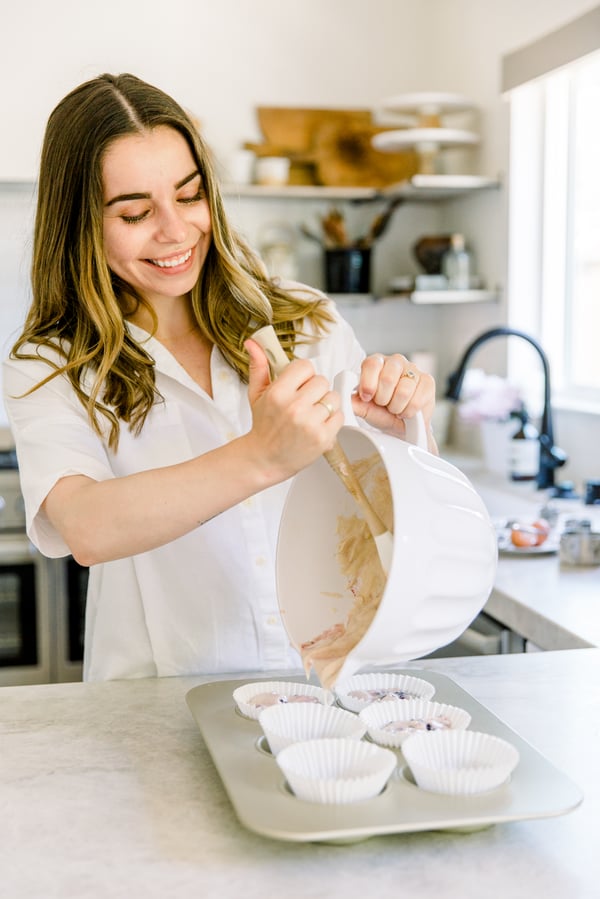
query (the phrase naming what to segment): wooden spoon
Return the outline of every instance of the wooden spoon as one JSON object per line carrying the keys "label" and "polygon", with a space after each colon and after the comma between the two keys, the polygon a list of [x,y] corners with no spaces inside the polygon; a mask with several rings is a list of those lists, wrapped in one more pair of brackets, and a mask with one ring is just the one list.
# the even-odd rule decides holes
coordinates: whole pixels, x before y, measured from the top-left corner
{"label": "wooden spoon", "polygon": [[[332,450],[324,453],[325,459],[360,507],[375,543],[383,570],[387,576],[391,566],[393,551],[393,536],[382,521],[372,506],[352,468],[351,464],[340,444],[337,440]],[[290,361],[284,351],[272,326],[266,326],[256,331],[252,337],[263,349],[269,361],[273,375],[277,376],[288,365]]]}
{"label": "wooden spoon", "polygon": [[361,249],[370,248],[378,238],[382,236],[389,224],[396,208],[405,201],[401,198],[394,198],[380,214],[376,216],[371,225],[369,232],[357,241],[356,246]]}

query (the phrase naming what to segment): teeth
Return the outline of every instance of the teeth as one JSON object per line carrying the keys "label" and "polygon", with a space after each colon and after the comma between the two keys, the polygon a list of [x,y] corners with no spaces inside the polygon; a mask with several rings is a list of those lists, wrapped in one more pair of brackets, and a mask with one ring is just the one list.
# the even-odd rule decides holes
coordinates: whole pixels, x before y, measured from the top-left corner
{"label": "teeth", "polygon": [[163,260],[155,259],[149,260],[154,264],[162,268],[168,268],[183,264],[185,262],[190,258],[192,251],[190,248],[187,252],[178,257],[172,258],[168,260]]}

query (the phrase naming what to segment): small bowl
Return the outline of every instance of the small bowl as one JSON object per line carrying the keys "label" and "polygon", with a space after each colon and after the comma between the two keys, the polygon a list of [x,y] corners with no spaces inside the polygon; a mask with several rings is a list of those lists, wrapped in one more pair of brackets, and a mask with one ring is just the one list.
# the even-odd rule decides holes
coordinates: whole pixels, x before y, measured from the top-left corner
{"label": "small bowl", "polygon": [[326,705],[332,705],[334,701],[334,696],[332,692],[313,685],[299,682],[281,681],[261,681],[243,685],[235,689],[232,694],[239,710],[244,716],[258,721],[261,710],[276,704],[284,704],[288,702],[300,704],[303,702]]}
{"label": "small bowl", "polygon": [[395,748],[400,747],[407,738],[416,733],[433,733],[442,730],[464,730],[470,725],[471,715],[464,709],[442,703],[419,699],[395,700],[388,702],[373,702],[359,713],[359,717],[366,727],[370,739],[380,745]]}
{"label": "small bowl", "polygon": [[309,703],[286,703],[263,709],[258,719],[268,742],[271,752],[275,755],[288,746],[298,742],[314,739],[341,738],[361,740],[366,731],[366,725],[352,713],[334,706],[327,706]]}
{"label": "small bowl", "polygon": [[345,708],[354,712],[359,712],[374,702],[385,702],[397,699],[401,700],[418,698],[428,700],[432,698],[435,692],[435,687],[427,681],[413,676],[388,673],[372,673],[360,675],[354,675],[335,687],[335,692],[338,702]]}
{"label": "small bowl", "polygon": [[285,776],[289,786],[297,798],[321,804],[346,804],[374,798],[381,792],[395,769],[398,757],[391,750],[358,740],[341,739],[319,739],[296,743],[282,750],[275,760]]}
{"label": "small bowl", "polygon": [[425,272],[430,275],[442,273],[442,263],[443,257],[450,247],[451,241],[450,235],[432,235],[419,238],[412,248],[413,253],[416,259]]}
{"label": "small bowl", "polygon": [[466,730],[443,731],[413,734],[403,742],[402,751],[418,786],[427,791],[449,794],[476,794],[493,790],[506,782],[519,761],[519,753],[513,745],[502,739],[486,733]]}

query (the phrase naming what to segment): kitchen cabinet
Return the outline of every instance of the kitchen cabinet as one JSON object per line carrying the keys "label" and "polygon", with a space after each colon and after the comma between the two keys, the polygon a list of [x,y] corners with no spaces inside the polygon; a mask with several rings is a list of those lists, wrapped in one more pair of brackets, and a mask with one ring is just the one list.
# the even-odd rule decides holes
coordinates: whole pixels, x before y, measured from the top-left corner
{"label": "kitchen cabinet", "polygon": [[[527,556],[510,555],[501,553],[492,592],[484,608],[485,612],[505,627],[543,650],[561,650],[600,647],[600,611],[597,600],[600,583],[600,569],[596,566],[570,566],[561,564],[558,553]],[[481,459],[454,454],[450,448],[442,448],[442,455],[467,475],[484,502],[492,519],[515,519],[532,520],[541,516],[543,507],[549,502],[559,514],[559,529],[569,517],[591,519],[594,530],[600,529],[600,507],[585,506],[579,500],[551,499],[546,491],[536,489],[528,482],[512,482],[484,468]]]}
{"label": "kitchen cabinet", "polygon": [[[397,197],[403,202],[396,216],[402,216],[402,208],[405,204],[436,205],[459,199],[465,199],[483,191],[498,190],[501,185],[500,180],[476,175],[416,175],[407,181],[381,189],[366,187],[336,187],[312,185],[296,185],[274,186],[225,184],[222,191],[226,199],[242,201],[284,201],[283,214],[279,205],[279,214],[291,220],[298,215],[298,203],[337,203],[352,208],[379,201],[388,201]],[[455,303],[476,303],[496,301],[499,297],[499,290],[494,288],[473,290],[415,290],[402,295],[394,295],[396,299],[405,298],[416,305],[443,305]],[[388,294],[384,289],[362,299],[376,299]]]}

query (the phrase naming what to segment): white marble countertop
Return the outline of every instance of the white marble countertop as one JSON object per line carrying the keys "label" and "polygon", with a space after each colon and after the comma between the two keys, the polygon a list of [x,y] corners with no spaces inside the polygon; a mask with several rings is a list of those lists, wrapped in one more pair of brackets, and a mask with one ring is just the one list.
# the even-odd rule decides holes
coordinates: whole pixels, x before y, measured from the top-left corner
{"label": "white marble countertop", "polygon": [[600,731],[600,649],[412,662],[412,667],[443,671],[508,724],[582,788],[585,801],[571,813],[552,818],[501,824],[470,834],[431,832],[377,837],[347,846],[280,842],[255,835],[239,824],[184,699],[189,688],[213,678],[185,678],[0,688],[0,895],[16,899],[109,899],[113,897],[259,899],[269,896],[297,899],[418,896],[422,899],[499,897],[561,899],[598,896],[600,864],[595,837],[600,810],[600,767],[597,760]]}
{"label": "white marble countertop", "polygon": [[[550,650],[600,646],[600,566],[578,567],[562,565],[557,554],[516,557],[500,554],[494,589],[484,609],[493,617],[543,649]],[[481,460],[444,453],[445,457],[465,473],[479,492],[492,518],[535,518],[547,500],[547,493],[539,491],[530,483],[511,484],[508,480],[482,469]],[[560,511],[559,523],[569,517],[591,519],[595,530],[600,530],[600,506],[591,507],[569,500],[552,500],[552,506]]]}

